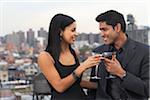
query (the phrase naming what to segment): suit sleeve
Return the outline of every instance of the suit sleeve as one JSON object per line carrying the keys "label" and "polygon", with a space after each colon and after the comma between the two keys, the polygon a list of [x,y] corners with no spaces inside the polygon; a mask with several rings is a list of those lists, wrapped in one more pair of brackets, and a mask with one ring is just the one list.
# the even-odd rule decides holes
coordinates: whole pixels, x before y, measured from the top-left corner
{"label": "suit sleeve", "polygon": [[145,97],[149,97],[149,54],[145,54],[145,55],[140,66],[141,66],[141,69],[139,77],[138,77],[127,71],[127,74],[125,78],[123,78],[122,84],[121,84],[124,88],[137,94]]}

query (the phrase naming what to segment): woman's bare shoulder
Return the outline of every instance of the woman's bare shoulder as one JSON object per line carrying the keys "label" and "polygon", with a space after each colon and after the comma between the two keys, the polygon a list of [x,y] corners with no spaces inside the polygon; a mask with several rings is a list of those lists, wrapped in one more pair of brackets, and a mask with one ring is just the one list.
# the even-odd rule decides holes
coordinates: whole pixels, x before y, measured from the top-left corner
{"label": "woman's bare shoulder", "polygon": [[41,61],[50,60],[54,63],[54,60],[50,53],[46,52],[47,51],[44,51],[40,52],[40,53],[38,57],[38,60],[43,60]]}

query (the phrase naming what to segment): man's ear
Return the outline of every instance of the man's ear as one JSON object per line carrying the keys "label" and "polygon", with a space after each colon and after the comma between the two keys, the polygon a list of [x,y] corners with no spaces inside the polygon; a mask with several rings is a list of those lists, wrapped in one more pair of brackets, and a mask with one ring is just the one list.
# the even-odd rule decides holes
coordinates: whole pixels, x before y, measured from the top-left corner
{"label": "man's ear", "polygon": [[119,33],[121,30],[121,25],[122,24],[118,23],[117,24],[115,27],[115,31]]}

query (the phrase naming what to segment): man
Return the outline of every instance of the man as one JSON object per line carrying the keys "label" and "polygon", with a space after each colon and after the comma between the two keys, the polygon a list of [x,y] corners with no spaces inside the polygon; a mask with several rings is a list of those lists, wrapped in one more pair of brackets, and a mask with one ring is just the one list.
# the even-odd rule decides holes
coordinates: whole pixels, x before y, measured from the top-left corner
{"label": "man", "polygon": [[[99,100],[147,100],[149,96],[149,48],[148,46],[138,42],[134,41],[128,37],[126,33],[125,32],[126,28],[126,24],[124,18],[122,14],[118,12],[113,10],[108,11],[101,14],[96,17],[96,21],[99,22],[100,35],[102,36],[104,43],[104,45],[100,46],[93,50],[95,52],[102,53],[107,51],[110,52],[116,52],[116,56],[112,56],[112,59],[105,58],[100,64],[99,67],[98,74],[101,78],[98,82],[98,86],[96,95],[96,99]],[[108,77],[110,74],[114,76],[112,77]]]}

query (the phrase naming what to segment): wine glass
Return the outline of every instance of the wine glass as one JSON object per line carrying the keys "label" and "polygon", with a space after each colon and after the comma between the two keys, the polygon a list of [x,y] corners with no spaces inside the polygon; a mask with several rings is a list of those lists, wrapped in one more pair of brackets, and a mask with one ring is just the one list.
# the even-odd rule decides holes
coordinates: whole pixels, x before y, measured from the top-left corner
{"label": "wine glass", "polygon": [[[109,58],[107,59],[112,59],[112,56],[115,56],[116,58],[116,52],[103,52],[102,55],[102,57]],[[109,76],[108,76],[104,78],[109,79],[115,78],[117,77],[109,73]]]}
{"label": "wine glass", "polygon": [[[112,59],[112,56],[116,56],[116,52],[104,52],[100,54],[100,56],[110,59]],[[91,77],[91,79],[101,79],[100,75],[99,77],[98,75],[98,71],[99,65],[96,65],[95,68],[95,73],[94,71],[95,75],[96,76]],[[104,77],[107,79],[109,79],[115,78],[117,77],[109,73],[109,76]],[[92,56],[93,55],[99,54],[100,53],[92,52]]]}
{"label": "wine glass", "polygon": [[[99,65],[100,64],[96,65],[94,71],[95,69],[94,74],[96,76],[92,76],[91,79],[97,79],[95,80],[100,79],[102,78],[98,76],[98,71]],[[93,56],[99,54],[101,57],[102,55],[101,54],[94,52],[92,52],[92,54]]]}

